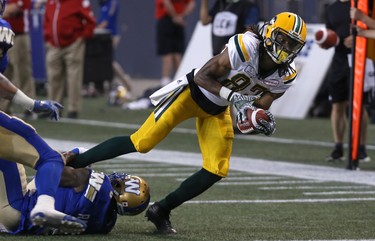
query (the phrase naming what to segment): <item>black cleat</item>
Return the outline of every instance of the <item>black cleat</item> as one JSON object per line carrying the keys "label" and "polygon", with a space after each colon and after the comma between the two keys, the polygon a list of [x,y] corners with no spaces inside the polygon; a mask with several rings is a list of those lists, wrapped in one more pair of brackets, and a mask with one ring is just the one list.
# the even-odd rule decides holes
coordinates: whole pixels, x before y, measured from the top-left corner
{"label": "black cleat", "polygon": [[340,162],[344,161],[343,150],[338,148],[335,148],[332,152],[330,156],[326,157],[326,161],[331,162],[338,162],[336,161]]}
{"label": "black cleat", "polygon": [[361,145],[360,147],[359,145],[358,156],[358,160],[361,162],[370,162],[371,160],[371,159],[367,154],[365,146]]}
{"label": "black cleat", "polygon": [[176,230],[172,227],[169,217],[170,212],[167,212],[163,210],[157,202],[154,203],[154,204],[150,206],[146,212],[145,217],[155,225],[159,233],[166,234],[176,234]]}

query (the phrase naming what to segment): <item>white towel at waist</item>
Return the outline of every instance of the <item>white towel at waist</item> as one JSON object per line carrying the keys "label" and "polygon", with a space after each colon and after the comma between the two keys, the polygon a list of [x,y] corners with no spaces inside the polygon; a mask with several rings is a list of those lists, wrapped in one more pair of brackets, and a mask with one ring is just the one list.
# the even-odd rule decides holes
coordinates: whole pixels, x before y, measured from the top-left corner
{"label": "white towel at waist", "polygon": [[173,81],[165,86],[156,91],[149,97],[153,105],[156,106],[162,101],[166,98],[172,93],[179,89],[184,87],[184,86],[188,85],[188,81],[185,75],[183,77],[176,79],[178,80]]}

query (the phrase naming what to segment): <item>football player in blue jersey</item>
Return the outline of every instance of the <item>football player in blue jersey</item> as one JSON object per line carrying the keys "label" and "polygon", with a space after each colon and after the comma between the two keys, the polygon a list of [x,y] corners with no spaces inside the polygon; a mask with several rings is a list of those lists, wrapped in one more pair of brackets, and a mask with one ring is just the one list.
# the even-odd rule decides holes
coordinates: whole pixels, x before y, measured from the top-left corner
{"label": "football player in blue jersey", "polygon": [[[117,215],[136,215],[144,211],[148,206],[150,199],[150,194],[149,187],[146,181],[138,176],[134,176],[123,173],[121,174],[114,173],[109,175],[86,168],[73,169],[72,167],[65,167],[62,173],[60,185],[55,195],[55,209],[75,217],[88,225],[82,234],[105,234],[110,232],[116,223]],[[0,159],[0,197],[0,232],[12,234],[50,234],[72,234],[63,228],[49,226],[39,227],[33,225],[33,220],[30,219],[30,213],[36,204],[39,190],[35,186],[33,180],[27,185],[24,165]]]}
{"label": "football player in blue jersey", "polygon": [[[180,123],[190,118],[196,118],[196,129],[203,160],[203,168],[182,182],[180,186],[161,200],[150,206],[146,213],[146,217],[155,225],[159,232],[167,234],[172,234],[177,232],[172,226],[169,217],[171,211],[185,202],[201,194],[228,174],[230,158],[234,134],[229,107],[232,103],[237,110],[239,123],[247,119],[246,110],[260,108],[268,110],[275,99],[281,97],[294,82],[297,75],[294,60],[305,44],[307,32],[306,24],[301,17],[296,14],[288,12],[282,12],[263,25],[249,27],[245,33],[237,34],[230,38],[224,50],[219,54],[210,59],[202,68],[194,70],[152,94],[150,97],[156,108],[138,130],[130,136],[118,136],[105,141],[76,157],[69,165],[76,167],[85,166],[95,162],[132,152],[147,153],[159,143]],[[271,136],[275,130],[275,120],[272,114],[267,111],[270,120],[255,125],[256,132]]]}
{"label": "football player in blue jersey", "polygon": [[[67,233],[78,233],[85,230],[86,224],[82,221],[74,217],[55,210],[55,197],[65,162],[65,158],[58,152],[53,149],[39,136],[34,128],[17,117],[9,116],[0,110],[0,159],[21,163],[37,170],[35,182],[39,192],[36,200],[36,204],[30,212],[32,223],[38,226],[48,226],[60,229]],[[22,106],[26,109],[37,113],[41,112],[48,113],[51,119],[59,120],[59,110],[64,107],[60,104],[50,100],[34,100],[29,97],[11,83],[2,73],[6,68],[8,63],[7,52],[13,45],[14,34],[9,24],[4,20],[0,18],[0,96]],[[8,212],[12,214],[16,204],[10,203],[5,214],[0,216],[0,222],[7,222],[8,216]],[[0,15],[4,10],[6,0],[0,0]],[[4,163],[0,163],[1,169],[7,169]],[[0,200],[6,200],[7,196],[1,195]]]}

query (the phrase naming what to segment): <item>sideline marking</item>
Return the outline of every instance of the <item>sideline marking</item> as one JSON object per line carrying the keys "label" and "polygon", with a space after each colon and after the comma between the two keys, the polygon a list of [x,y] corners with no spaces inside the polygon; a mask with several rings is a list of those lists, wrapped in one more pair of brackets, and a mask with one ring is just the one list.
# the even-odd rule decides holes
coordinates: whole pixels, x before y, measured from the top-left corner
{"label": "sideline marking", "polygon": [[375,191],[334,191],[330,192],[305,192],[302,194],[307,195],[344,195],[361,194],[359,195],[368,194],[375,194]]}
{"label": "sideline marking", "polygon": [[[266,142],[270,142],[288,144],[307,145],[311,145],[327,147],[332,147],[335,145],[330,142],[318,141],[314,141],[295,139],[278,138],[274,137],[270,137],[251,135],[235,135],[235,139],[249,140],[253,140]],[[98,121],[95,120],[77,119],[61,118],[59,122],[85,125],[94,126],[111,127],[125,129],[130,129],[135,130],[141,126],[137,124],[132,124],[112,122]],[[187,128],[180,128],[176,127],[171,131],[175,133],[192,134],[196,135],[196,130]],[[375,150],[375,146],[369,145],[365,147],[368,149]]]}
{"label": "sideline marking", "polygon": [[371,189],[375,187],[371,186],[280,186],[278,187],[261,187],[257,189],[262,190],[292,190],[315,189]]}
{"label": "sideline marking", "polygon": [[238,186],[239,185],[264,185],[283,184],[296,184],[315,183],[321,183],[325,181],[315,180],[298,180],[294,181],[290,180],[292,181],[273,181],[255,182],[219,182],[215,184],[225,186],[234,185]]}
{"label": "sideline marking", "polygon": [[[293,163],[288,162],[272,161],[262,159],[248,158],[232,156],[231,159],[230,169],[245,172],[264,175],[287,176],[289,177],[330,182],[338,182],[364,184],[375,186],[375,172],[371,171],[353,171],[335,167],[327,167],[314,165]],[[199,153],[159,150],[155,149],[146,154],[132,153],[118,157],[118,159],[147,161],[151,162],[190,166],[202,167],[202,155]],[[76,147],[90,148],[98,144],[96,143],[45,139],[47,143],[53,146],[57,146],[62,150],[70,150]]]}
{"label": "sideline marking", "polygon": [[[278,180],[282,179],[284,180],[288,178],[286,177],[279,177],[277,176],[273,177],[268,176],[250,177],[245,177],[241,176],[239,177],[235,177],[232,175],[229,177],[227,177],[221,181],[216,184],[219,185],[225,185],[228,183],[230,186],[232,182],[233,183],[237,183],[241,184],[252,183],[256,183],[254,182],[233,182],[231,181],[238,180],[236,181],[247,180],[258,180],[256,181],[263,180]],[[180,178],[175,179],[178,181],[183,181],[186,179]],[[275,181],[277,182],[273,182],[276,184],[282,181]],[[293,179],[292,181],[294,181]]]}
{"label": "sideline marking", "polygon": [[322,199],[301,199],[279,200],[202,200],[190,201],[184,202],[187,204],[238,204],[259,203],[319,203],[340,202],[349,202],[370,201],[375,201],[375,197],[373,198],[344,198]]}

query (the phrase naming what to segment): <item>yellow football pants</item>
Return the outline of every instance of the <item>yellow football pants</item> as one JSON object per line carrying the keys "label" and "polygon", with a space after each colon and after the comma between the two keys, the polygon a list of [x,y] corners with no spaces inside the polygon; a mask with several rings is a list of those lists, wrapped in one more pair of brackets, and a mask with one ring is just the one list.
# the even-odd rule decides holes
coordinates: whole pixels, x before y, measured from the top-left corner
{"label": "yellow football pants", "polygon": [[138,152],[145,153],[149,151],[165,138],[170,132],[174,128],[180,123],[190,118],[196,117],[196,129],[199,143],[203,159],[203,168],[212,173],[222,177],[226,177],[228,173],[230,156],[232,151],[233,140],[234,136],[232,122],[229,109],[215,116],[208,114],[200,108],[192,98],[190,92],[190,88],[185,88],[179,93],[176,92],[167,98],[168,99],[159,104],[139,129],[138,131],[131,135],[131,139]]}

